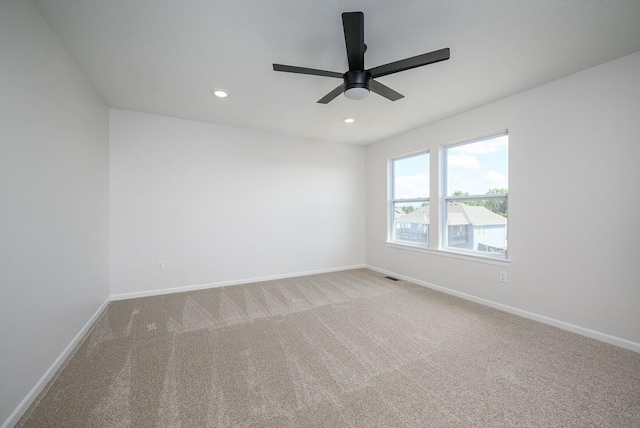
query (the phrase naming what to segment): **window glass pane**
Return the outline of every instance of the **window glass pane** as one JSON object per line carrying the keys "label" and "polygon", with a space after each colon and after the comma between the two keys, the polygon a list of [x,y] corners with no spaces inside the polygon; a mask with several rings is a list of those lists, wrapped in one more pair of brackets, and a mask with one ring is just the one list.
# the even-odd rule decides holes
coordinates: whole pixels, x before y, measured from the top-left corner
{"label": "window glass pane", "polygon": [[473,142],[451,147],[446,149],[446,196],[483,195],[489,193],[496,193],[500,194],[508,192],[508,135],[500,135]]}
{"label": "window glass pane", "polygon": [[404,199],[429,198],[429,153],[423,153],[418,155],[405,158],[399,159],[393,161],[393,199]]}
{"label": "window glass pane", "polygon": [[423,244],[428,244],[429,216],[429,202],[417,202],[409,203],[397,202],[393,204],[393,240],[412,242]]}
{"label": "window glass pane", "polygon": [[507,256],[507,226],[508,204],[507,197],[494,199],[473,199],[461,201],[448,201],[446,207],[447,246],[453,249],[470,251],[505,257]]}

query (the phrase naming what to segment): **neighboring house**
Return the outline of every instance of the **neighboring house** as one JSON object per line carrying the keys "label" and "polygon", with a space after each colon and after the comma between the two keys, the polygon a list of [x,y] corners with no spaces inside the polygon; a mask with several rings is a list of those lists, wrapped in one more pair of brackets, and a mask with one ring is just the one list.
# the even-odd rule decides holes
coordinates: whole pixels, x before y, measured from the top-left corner
{"label": "neighboring house", "polygon": [[419,208],[407,214],[400,210],[396,210],[395,220],[395,239],[405,241],[427,243],[429,234],[429,205]]}
{"label": "neighboring house", "polygon": [[[448,218],[448,247],[491,252],[502,252],[506,251],[507,229],[507,218],[493,212],[483,206],[472,206],[457,202],[449,204],[447,212]],[[429,206],[424,206],[406,214],[397,211],[395,221],[395,238],[399,240],[428,243]]]}

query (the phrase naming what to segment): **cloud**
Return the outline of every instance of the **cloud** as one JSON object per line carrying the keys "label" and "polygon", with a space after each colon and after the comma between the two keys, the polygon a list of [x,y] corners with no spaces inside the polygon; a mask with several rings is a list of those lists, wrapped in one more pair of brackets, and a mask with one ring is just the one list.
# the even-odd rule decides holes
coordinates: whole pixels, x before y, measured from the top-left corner
{"label": "cloud", "polygon": [[506,188],[508,185],[508,180],[506,176],[494,170],[491,170],[485,174],[483,178],[489,187],[490,188]]}
{"label": "cloud", "polygon": [[471,156],[463,153],[459,154],[453,154],[450,152],[447,157],[449,167],[455,167],[460,168],[465,170],[476,171],[480,169],[480,164],[478,160],[475,156]]}
{"label": "cloud", "polygon": [[485,195],[490,189],[499,188],[508,188],[508,177],[494,170],[490,170],[485,174],[480,177],[462,180],[455,182],[451,191],[458,190],[462,190],[469,193],[471,195]]}
{"label": "cloud", "polygon": [[471,195],[483,195],[491,189],[500,189],[509,187],[509,180],[507,176],[494,170],[491,170],[484,174],[472,176],[468,174],[464,175],[457,174],[459,175],[449,181],[448,194],[450,194],[457,190],[464,192],[467,192]]}
{"label": "cloud", "polygon": [[404,199],[425,197],[428,196],[430,183],[429,177],[424,174],[415,174],[415,175],[396,177],[394,182],[395,186],[395,193],[394,197],[397,199]]}

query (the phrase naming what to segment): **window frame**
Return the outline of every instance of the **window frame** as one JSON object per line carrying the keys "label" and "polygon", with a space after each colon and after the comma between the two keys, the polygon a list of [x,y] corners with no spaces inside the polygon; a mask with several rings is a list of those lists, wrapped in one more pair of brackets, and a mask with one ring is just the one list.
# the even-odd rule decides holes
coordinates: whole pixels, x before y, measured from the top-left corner
{"label": "window frame", "polygon": [[396,157],[390,158],[388,162],[389,173],[388,178],[388,215],[387,238],[387,242],[396,245],[423,248],[429,248],[431,239],[429,231],[430,229],[428,223],[425,228],[426,232],[427,242],[400,240],[396,238],[395,218],[396,214],[395,209],[397,203],[427,203],[430,209],[431,203],[431,190],[428,184],[427,189],[428,198],[396,198],[395,191],[395,163],[402,160],[427,154],[427,176],[430,181],[432,176],[431,167],[431,154],[429,149],[414,152]]}
{"label": "window frame", "polygon": [[[508,247],[504,254],[479,251],[453,247],[449,246],[448,226],[448,208],[450,203],[479,200],[493,199],[506,201],[508,206],[508,198],[509,192],[502,194],[464,195],[452,196],[448,196],[448,165],[447,158],[449,149],[493,139],[503,136],[509,137],[509,131],[505,130],[500,132],[489,134],[484,136],[442,146],[442,157],[441,170],[439,175],[442,191],[441,204],[439,208],[439,213],[441,217],[440,228],[439,232],[440,238],[440,249],[444,251],[459,253],[475,257],[479,257],[505,261],[509,261],[508,252]],[[509,235],[508,231],[509,225],[508,219],[505,228],[505,239]],[[507,171],[509,167],[509,158],[507,155]],[[486,227],[482,226],[482,229],[486,232]]]}

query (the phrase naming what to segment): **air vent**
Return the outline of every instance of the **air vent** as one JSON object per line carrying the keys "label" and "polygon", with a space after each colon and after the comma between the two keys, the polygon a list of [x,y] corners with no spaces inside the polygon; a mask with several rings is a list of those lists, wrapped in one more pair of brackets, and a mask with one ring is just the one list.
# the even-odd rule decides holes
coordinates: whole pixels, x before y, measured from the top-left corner
{"label": "air vent", "polygon": [[393,277],[387,276],[383,278],[393,281],[399,281],[399,279]]}

